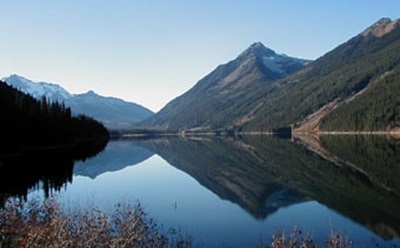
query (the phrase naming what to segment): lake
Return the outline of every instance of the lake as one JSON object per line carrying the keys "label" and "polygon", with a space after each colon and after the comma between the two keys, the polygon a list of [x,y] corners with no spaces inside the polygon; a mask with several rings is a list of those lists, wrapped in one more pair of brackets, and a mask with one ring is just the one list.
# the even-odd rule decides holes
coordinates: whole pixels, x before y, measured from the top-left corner
{"label": "lake", "polygon": [[105,149],[94,157],[82,161],[68,162],[67,171],[49,175],[50,179],[42,176],[37,180],[26,184],[27,189],[8,193],[23,195],[25,191],[28,197],[55,194],[68,209],[77,206],[84,208],[94,206],[111,211],[117,203],[140,203],[148,214],[166,229],[173,228],[193,236],[196,243],[201,247],[256,247],[261,239],[268,243],[272,234],[284,231],[289,233],[296,227],[319,243],[324,244],[326,238],[333,232],[351,240],[355,247],[370,247],[379,244],[383,247],[400,246],[400,142],[383,136],[327,136],[316,137],[294,137],[290,139],[283,139],[266,136],[164,138],[152,139],[124,139],[110,141]]}

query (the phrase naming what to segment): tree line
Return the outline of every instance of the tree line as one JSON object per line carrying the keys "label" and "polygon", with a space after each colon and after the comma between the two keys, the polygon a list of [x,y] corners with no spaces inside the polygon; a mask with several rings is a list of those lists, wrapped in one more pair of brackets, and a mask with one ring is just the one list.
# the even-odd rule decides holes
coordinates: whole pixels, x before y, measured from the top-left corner
{"label": "tree line", "polygon": [[39,100],[12,87],[0,81],[0,154],[19,151],[36,147],[73,146],[83,141],[107,141],[109,136],[107,129],[99,122],[89,117],[81,115],[77,116],[72,116],[70,108],[65,107],[63,103],[49,101],[45,96]]}

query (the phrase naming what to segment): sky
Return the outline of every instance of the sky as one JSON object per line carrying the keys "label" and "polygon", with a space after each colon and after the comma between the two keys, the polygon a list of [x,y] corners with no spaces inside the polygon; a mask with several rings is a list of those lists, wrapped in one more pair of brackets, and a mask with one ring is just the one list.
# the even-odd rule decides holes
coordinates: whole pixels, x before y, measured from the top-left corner
{"label": "sky", "polygon": [[0,0],[0,78],[15,74],[25,77],[33,81],[41,81],[59,84],[71,93],[84,93],[90,90],[105,96],[112,96],[136,103],[157,112],[170,101],[190,89],[198,81],[217,67],[235,58],[254,42],[259,42],[279,53],[298,58],[315,59],[356,35],[383,17],[394,19],[400,18],[400,0],[194,0],[7,0]]}

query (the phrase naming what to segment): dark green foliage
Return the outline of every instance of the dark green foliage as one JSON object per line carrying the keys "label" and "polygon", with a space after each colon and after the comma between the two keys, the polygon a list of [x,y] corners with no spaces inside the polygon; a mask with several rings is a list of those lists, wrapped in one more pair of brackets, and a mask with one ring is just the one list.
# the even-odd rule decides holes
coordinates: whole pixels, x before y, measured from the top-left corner
{"label": "dark green foliage", "polygon": [[352,101],[340,106],[335,110],[321,122],[321,129],[328,131],[338,130],[341,131],[388,131],[396,127],[400,126],[400,95],[397,93],[400,92],[400,66],[394,70],[381,77],[367,89],[364,93],[357,97]]}
{"label": "dark green foliage", "polygon": [[[264,107],[259,110],[255,115],[253,120],[246,125],[246,129],[251,130],[260,130],[266,127],[275,128],[297,123],[303,120],[309,115],[328,103],[336,99],[345,99],[357,93],[389,71],[393,70],[400,65],[400,26],[391,32],[381,37],[370,36],[366,37],[359,35],[346,42],[317,60],[293,76],[284,79],[275,83],[277,90],[270,93],[265,92],[269,89],[260,90],[260,94],[263,94]],[[375,94],[371,102],[386,101],[386,94]],[[366,116],[370,116],[371,106],[364,110],[362,114]],[[390,105],[388,111],[396,111]],[[354,130],[359,130],[360,126],[356,126]],[[378,82],[375,87],[380,87],[380,83]],[[331,129],[335,129],[335,125],[331,125]]]}
{"label": "dark green foliage", "polygon": [[71,116],[71,110],[58,102],[50,102],[44,97],[38,100],[13,88],[0,81],[0,114],[1,118],[0,127],[0,154],[19,152],[26,150],[58,146],[66,147],[73,146],[82,141],[90,139],[104,140],[108,140],[108,133],[102,124],[90,118],[83,116],[75,117]]}

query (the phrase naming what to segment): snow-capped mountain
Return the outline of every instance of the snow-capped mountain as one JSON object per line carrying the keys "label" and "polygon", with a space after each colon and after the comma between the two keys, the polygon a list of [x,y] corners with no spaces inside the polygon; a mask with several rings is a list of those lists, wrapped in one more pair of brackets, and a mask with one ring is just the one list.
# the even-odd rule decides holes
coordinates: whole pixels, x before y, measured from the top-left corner
{"label": "snow-capped mountain", "polygon": [[263,65],[266,69],[279,76],[279,77],[283,77],[288,75],[302,67],[306,65],[311,61],[308,60],[290,57],[284,54],[277,53],[271,49],[266,47],[260,42],[256,42],[252,44],[252,45],[239,55],[238,59],[243,59],[254,58],[254,57],[261,61]]}
{"label": "snow-capped mountain", "polygon": [[44,96],[52,101],[57,101],[61,102],[74,96],[73,95],[60,86],[56,84],[41,82],[34,82],[30,80],[20,76],[13,74],[13,75],[0,79],[5,82],[9,85],[38,99]]}
{"label": "snow-capped mountain", "polygon": [[229,129],[243,124],[254,114],[255,110],[264,105],[263,103],[256,103],[264,96],[253,98],[261,90],[274,82],[294,73],[303,68],[311,61],[306,60],[279,54],[266,47],[261,42],[256,42],[251,45],[234,59],[224,64],[218,66],[206,76],[201,79],[190,89],[179,97],[174,99],[170,102],[153,116],[138,124],[136,126],[171,131],[187,130],[206,131],[210,130]]}
{"label": "snow-capped mountain", "polygon": [[109,129],[120,129],[129,128],[134,123],[141,121],[154,114],[153,112],[146,108],[135,103],[125,101],[118,98],[101,96],[92,91],[82,94],[72,94],[57,84],[42,82],[34,82],[28,79],[18,75],[11,75],[11,76],[0,79],[9,85],[25,93],[29,94],[38,99],[42,98],[44,96],[51,101],[56,101],[64,103],[66,107],[70,107],[73,114],[83,114],[91,117],[101,122]]}

